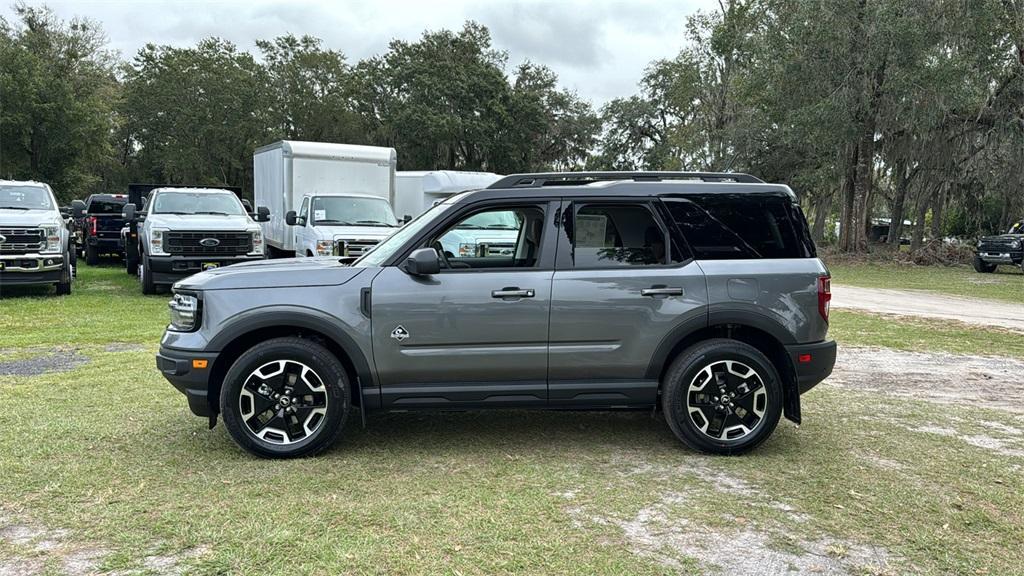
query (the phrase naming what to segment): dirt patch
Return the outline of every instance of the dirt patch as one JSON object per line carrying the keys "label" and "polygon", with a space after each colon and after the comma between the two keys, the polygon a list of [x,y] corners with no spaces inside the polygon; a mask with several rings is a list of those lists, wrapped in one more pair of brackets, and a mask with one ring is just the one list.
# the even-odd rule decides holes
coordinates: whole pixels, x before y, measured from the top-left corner
{"label": "dirt patch", "polygon": [[60,350],[39,355],[20,359],[0,362],[0,376],[35,376],[52,372],[64,372],[72,370],[88,363],[90,358],[80,354],[76,350],[70,349],[68,350]]}
{"label": "dirt patch", "polygon": [[1014,447],[1020,442],[1002,439],[980,434],[963,434],[952,428],[933,425],[927,425],[914,428],[907,428],[912,431],[957,438],[970,445],[1007,456],[1024,458],[1024,450]]}
{"label": "dirt patch", "polygon": [[855,390],[950,404],[966,404],[1024,414],[1024,379],[1019,375],[1024,374],[1024,361],[1012,359],[935,353],[907,352],[878,348],[864,348],[842,347],[837,358],[836,367],[825,385]]}
{"label": "dirt patch", "polygon": [[[642,509],[632,519],[620,520],[593,515],[583,521],[616,526],[621,529],[630,548],[637,554],[648,557],[673,570],[685,570],[683,559],[689,558],[724,574],[741,574],[755,576],[786,574],[797,576],[871,574],[889,574],[890,555],[885,549],[860,545],[829,538],[814,540],[793,539],[781,526],[759,526],[737,522],[734,528],[717,528],[695,523],[679,514],[679,510],[700,504],[700,499],[691,499],[690,494],[675,492]],[[577,517],[583,513],[580,508],[572,508],[569,513]],[[779,541],[784,541],[787,549],[779,549]]]}
{"label": "dirt patch", "polygon": [[1017,303],[953,296],[922,290],[901,290],[857,287],[833,284],[831,305],[835,308],[845,308],[865,310],[874,313],[953,320],[973,325],[1004,328],[1024,333],[1024,307]]}
{"label": "dirt patch", "polygon": [[136,343],[116,342],[105,345],[104,350],[106,352],[133,352],[144,351],[148,348],[145,345]]}

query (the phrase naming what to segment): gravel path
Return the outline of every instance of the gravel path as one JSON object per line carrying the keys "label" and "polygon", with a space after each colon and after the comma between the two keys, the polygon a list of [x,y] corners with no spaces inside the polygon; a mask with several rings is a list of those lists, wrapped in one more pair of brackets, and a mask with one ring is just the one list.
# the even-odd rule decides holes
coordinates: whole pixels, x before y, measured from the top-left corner
{"label": "gravel path", "polygon": [[835,308],[858,309],[877,313],[954,320],[975,325],[999,327],[1024,332],[1024,283],[1021,285],[1021,303],[1004,302],[945,295],[921,290],[900,290],[832,285],[833,298],[831,304]]}

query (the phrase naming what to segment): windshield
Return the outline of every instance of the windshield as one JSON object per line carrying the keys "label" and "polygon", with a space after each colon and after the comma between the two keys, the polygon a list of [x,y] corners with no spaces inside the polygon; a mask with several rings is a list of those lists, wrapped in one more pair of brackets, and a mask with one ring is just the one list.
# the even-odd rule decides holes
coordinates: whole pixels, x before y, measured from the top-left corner
{"label": "windshield", "polygon": [[398,226],[389,204],[386,200],[379,198],[345,197],[320,196],[314,198],[312,205],[312,225],[345,225],[368,226]]}
{"label": "windshield", "polygon": [[192,214],[241,215],[245,214],[242,204],[234,194],[229,192],[172,192],[164,191],[157,194],[151,209],[151,213],[188,215]]}
{"label": "windshield", "polygon": [[354,262],[352,266],[380,266],[398,251],[406,242],[420,231],[430,225],[453,205],[449,201],[435,205],[402,227],[393,234],[378,244],[370,251]]}
{"label": "windshield", "polygon": [[0,187],[0,209],[30,210],[31,209],[52,209],[53,205],[49,191],[45,188],[41,186],[16,186],[6,185]]}
{"label": "windshield", "polygon": [[93,214],[121,214],[124,206],[127,202],[127,199],[123,197],[115,197],[111,198],[93,198],[87,208],[87,212]]}
{"label": "windshield", "polygon": [[491,211],[480,213],[472,217],[455,227],[458,229],[497,229],[518,230],[519,224],[516,219],[514,211]]}

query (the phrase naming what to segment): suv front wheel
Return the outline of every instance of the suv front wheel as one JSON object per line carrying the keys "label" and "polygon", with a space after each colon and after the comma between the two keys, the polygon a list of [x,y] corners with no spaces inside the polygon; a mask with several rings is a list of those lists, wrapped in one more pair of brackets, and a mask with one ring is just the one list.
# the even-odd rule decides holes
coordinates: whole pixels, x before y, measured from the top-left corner
{"label": "suv front wheel", "polygon": [[316,342],[296,337],[286,337],[265,341],[249,349],[236,360],[225,377],[220,396],[220,406],[225,426],[236,443],[249,452],[262,457],[281,458],[308,456],[321,452],[335,442],[347,421],[351,400],[350,382],[343,365],[330,351]]}
{"label": "suv front wheel", "polygon": [[782,390],[777,370],[763,353],[748,344],[728,339],[713,339],[694,345],[678,355],[667,372],[662,385],[662,408],[669,426],[678,438],[689,447],[705,452],[719,454],[738,454],[751,450],[769,437],[777,425],[782,410]]}

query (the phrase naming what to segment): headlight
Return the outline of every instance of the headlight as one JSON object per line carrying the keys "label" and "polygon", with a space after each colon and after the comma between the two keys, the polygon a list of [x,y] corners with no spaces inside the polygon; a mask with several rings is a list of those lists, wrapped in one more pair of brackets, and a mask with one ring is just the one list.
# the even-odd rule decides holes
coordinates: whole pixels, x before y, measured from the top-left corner
{"label": "headlight", "polygon": [[165,229],[153,228],[150,232],[150,243],[149,247],[150,251],[150,255],[165,255],[169,254],[165,251],[163,243]]}
{"label": "headlight", "polygon": [[255,230],[251,232],[252,249],[250,253],[252,255],[262,255],[264,252],[264,243],[261,230]]}
{"label": "headlight", "polygon": [[198,298],[187,294],[175,293],[172,299],[168,304],[170,313],[170,324],[169,329],[181,332],[189,332],[196,329],[200,315],[200,302]]}
{"label": "headlight", "polygon": [[1012,249],[1016,249],[1020,248],[1021,244],[1022,243],[1018,240],[1013,240],[1015,241],[1011,242],[1010,246]]}
{"label": "headlight", "polygon": [[334,242],[331,240],[318,240],[316,246],[316,250],[318,255],[323,256],[328,256],[333,254],[334,248]]}
{"label": "headlight", "polygon": [[61,241],[59,227],[55,225],[47,225],[45,226],[41,226],[46,240],[45,244],[41,252],[46,253],[58,253],[62,251]]}

